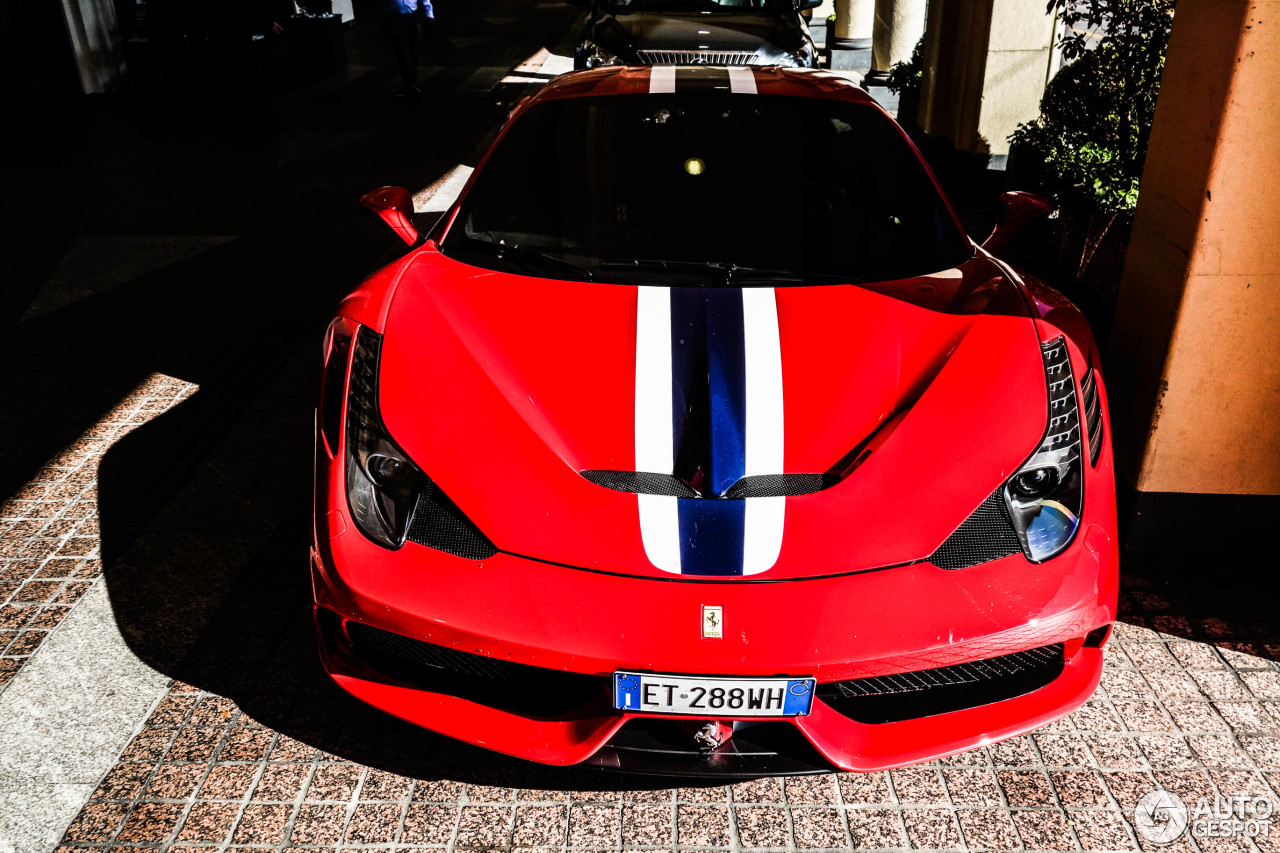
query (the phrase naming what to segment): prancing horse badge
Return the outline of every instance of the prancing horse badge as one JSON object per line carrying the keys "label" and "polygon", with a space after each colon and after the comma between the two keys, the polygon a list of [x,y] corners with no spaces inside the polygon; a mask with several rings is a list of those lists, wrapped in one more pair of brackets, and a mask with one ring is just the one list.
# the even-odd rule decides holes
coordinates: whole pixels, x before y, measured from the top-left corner
{"label": "prancing horse badge", "polygon": [[702,635],[703,639],[710,638],[719,639],[723,638],[723,607],[702,605]]}

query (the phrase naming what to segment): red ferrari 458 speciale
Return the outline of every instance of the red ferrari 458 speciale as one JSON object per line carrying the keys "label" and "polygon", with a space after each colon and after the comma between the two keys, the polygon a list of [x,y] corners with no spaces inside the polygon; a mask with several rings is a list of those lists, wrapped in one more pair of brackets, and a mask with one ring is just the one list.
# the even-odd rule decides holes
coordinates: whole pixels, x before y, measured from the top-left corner
{"label": "red ferrari 458 speciale", "polygon": [[1116,508],[1105,388],[1089,326],[1069,302],[991,255],[1044,202],[1029,194],[1006,195],[1007,218],[983,247],[967,237],[929,170],[897,124],[858,87],[822,71],[701,67],[607,68],[562,76],[516,109],[458,200],[429,235],[418,236],[407,191],[387,187],[364,200],[413,247],[343,301],[325,339],[325,373],[317,417],[312,577],[322,662],[340,686],[371,705],[445,735],[524,759],[563,766],[583,762],[637,772],[725,775],[883,769],[936,758],[1029,731],[1077,709],[1097,687],[1117,599]]}

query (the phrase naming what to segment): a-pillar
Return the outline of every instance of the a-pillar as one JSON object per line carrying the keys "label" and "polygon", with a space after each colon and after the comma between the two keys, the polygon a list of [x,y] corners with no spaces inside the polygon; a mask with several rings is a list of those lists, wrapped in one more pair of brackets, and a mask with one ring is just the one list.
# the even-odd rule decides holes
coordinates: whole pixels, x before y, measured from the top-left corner
{"label": "a-pillar", "polygon": [[922,86],[917,122],[928,135],[948,138],[961,151],[992,155],[1001,162],[1009,151],[1008,137],[1018,125],[1039,116],[1039,103],[1055,63],[1056,18],[1046,13],[1044,3],[1031,0],[933,0],[929,3]]}
{"label": "a-pillar", "polygon": [[883,79],[895,63],[908,61],[914,48],[925,31],[927,0],[876,0],[874,14],[871,74],[868,79]]}
{"label": "a-pillar", "polygon": [[1142,544],[1172,544],[1175,533],[1198,538],[1193,544],[1234,537],[1239,545],[1271,536],[1274,512],[1280,492],[1280,208],[1275,201],[1280,195],[1280,90],[1280,3],[1275,0],[1179,0],[1118,302],[1107,366],[1118,469],[1137,494],[1133,540]]}

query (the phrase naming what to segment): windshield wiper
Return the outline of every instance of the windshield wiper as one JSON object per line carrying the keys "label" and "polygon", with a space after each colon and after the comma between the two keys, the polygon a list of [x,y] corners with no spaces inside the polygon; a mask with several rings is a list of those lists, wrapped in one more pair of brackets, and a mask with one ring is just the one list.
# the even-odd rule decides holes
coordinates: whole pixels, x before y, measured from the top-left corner
{"label": "windshield wiper", "polygon": [[505,259],[508,255],[517,260],[531,261],[546,267],[572,274],[575,279],[590,281],[595,280],[591,270],[560,258],[526,247],[515,244],[477,240],[467,240],[463,245],[468,248],[479,248],[499,259]]}
{"label": "windshield wiper", "polygon": [[734,268],[732,280],[739,284],[757,284],[773,282],[812,283],[816,282],[853,284],[866,283],[866,279],[833,273],[746,267],[738,266]]}
{"label": "windshield wiper", "polygon": [[661,270],[709,272],[718,274],[725,286],[742,285],[746,286],[771,283],[864,283],[862,279],[837,274],[751,267],[712,261],[701,262],[646,259],[635,259],[626,261],[600,262],[600,270],[618,271],[629,270]]}

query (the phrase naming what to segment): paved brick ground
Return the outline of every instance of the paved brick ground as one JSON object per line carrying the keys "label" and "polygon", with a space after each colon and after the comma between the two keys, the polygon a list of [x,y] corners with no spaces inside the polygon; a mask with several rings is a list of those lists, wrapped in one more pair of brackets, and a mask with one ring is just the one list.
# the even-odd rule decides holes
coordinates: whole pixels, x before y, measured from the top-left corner
{"label": "paved brick ground", "polygon": [[[1280,641],[1275,580],[1246,578],[1237,567],[1132,559],[1126,566],[1121,616],[1102,687],[1083,710],[1039,732],[942,761],[887,773],[673,787],[661,781],[524,765],[449,741],[378,714],[340,693],[317,667],[309,622],[305,443],[264,417],[257,431],[213,465],[139,539],[108,529],[108,553],[121,558],[99,564],[97,466],[110,445],[186,397],[195,386],[156,375],[66,451],[40,466],[67,439],[54,429],[30,460],[30,442],[67,411],[0,413],[10,459],[40,473],[0,510],[0,690],[90,584],[105,585],[121,632],[140,659],[175,680],[67,830],[63,852],[123,848],[151,851],[434,849],[658,850],[953,849],[1134,850],[1140,845],[1130,819],[1137,799],[1160,784],[1193,802],[1206,794],[1280,795]],[[522,6],[473,0],[454,15],[501,14],[465,22],[475,33],[439,61],[454,64],[487,38],[497,44],[480,69],[458,64],[431,78],[440,90],[470,87],[485,97],[402,121],[398,105],[371,99],[321,99],[308,110],[286,105],[278,148],[264,162],[288,164],[276,173],[252,164],[217,169],[173,146],[212,177],[193,184],[160,169],[121,170],[117,150],[105,161],[122,185],[155,170],[173,193],[121,193],[67,172],[67,188],[92,207],[84,221],[170,231],[174,217],[189,234],[253,233],[374,185],[443,175],[477,142],[477,134],[457,132],[466,118],[491,124],[504,109],[479,110],[494,79],[545,43]],[[300,312],[298,295],[245,272],[282,269],[327,312],[330,299],[355,280],[322,245],[348,246],[347,220],[332,218],[314,241],[262,240],[174,277],[149,280],[55,317],[61,330],[78,320],[81,334],[56,338],[51,320],[21,341],[29,372],[7,384],[7,398],[33,409],[50,400],[85,409],[81,394],[100,385],[112,400],[152,369],[197,378],[206,394],[223,401],[263,369],[260,358],[213,371],[203,355],[223,341],[241,289],[253,288]],[[1181,841],[1172,850],[1280,850],[1280,829],[1257,841]],[[87,363],[136,338],[132,364],[149,365],[138,373],[105,368],[84,379]],[[146,441],[127,455],[117,476],[134,476],[129,464],[159,455]],[[122,327],[139,305],[170,305],[171,313],[144,314]],[[378,135],[361,141],[350,134],[373,118]],[[372,91],[391,80],[352,71]],[[297,258],[314,256],[311,274],[295,273]],[[94,409],[68,431],[74,436],[102,410]],[[301,497],[278,527],[276,505],[287,506]],[[42,192],[62,207],[67,193]],[[310,404],[311,387],[302,382],[303,409]],[[281,316],[265,309],[276,334]],[[270,342],[251,328],[242,337]]]}
{"label": "paved brick ground", "polygon": [[[435,737],[348,701],[324,680],[311,653],[303,585],[287,576],[280,562],[295,550],[284,537],[248,572],[186,669],[202,685],[217,685],[240,702],[188,683],[176,682],[65,835],[64,850],[134,846],[166,851],[192,848],[445,849],[960,849],[1135,850],[1143,843],[1130,824],[1135,803],[1159,785],[1193,803],[1214,794],[1280,797],[1280,647],[1275,636],[1253,630],[1266,624],[1268,601],[1218,590],[1209,577],[1202,588],[1182,584],[1178,601],[1169,600],[1171,584],[1164,567],[1133,565],[1125,577],[1124,618],[1110,647],[1103,684],[1082,710],[1035,733],[934,763],[888,772],[668,788],[656,780],[526,766]],[[1182,841],[1175,850],[1280,850],[1280,830],[1257,841]],[[1230,617],[1219,606],[1234,600]]]}
{"label": "paved brick ground", "polygon": [[0,505],[0,692],[101,572],[100,533],[97,503],[98,467],[107,450],[125,435],[172,408],[198,389],[192,384],[155,373],[62,453],[47,462],[26,487]]}

